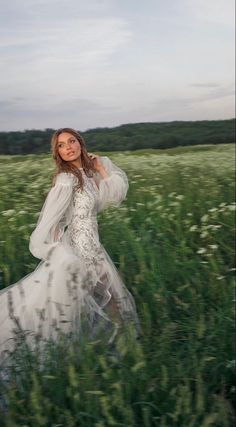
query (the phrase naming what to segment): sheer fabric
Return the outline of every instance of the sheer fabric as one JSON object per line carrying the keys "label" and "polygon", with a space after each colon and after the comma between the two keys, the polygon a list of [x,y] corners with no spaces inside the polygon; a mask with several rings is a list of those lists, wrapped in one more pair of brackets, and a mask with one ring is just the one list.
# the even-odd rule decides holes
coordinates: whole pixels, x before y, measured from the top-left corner
{"label": "sheer fabric", "polygon": [[98,327],[102,321],[106,328],[111,331],[110,342],[114,339],[120,324],[115,315],[115,320],[108,309],[111,301],[115,306],[123,325],[132,322],[138,336],[140,331],[140,326],[134,299],[132,295],[125,286],[112,261],[104,248],[100,243],[97,224],[97,213],[110,206],[119,206],[126,196],[128,189],[128,180],[125,172],[112,163],[108,157],[101,157],[102,162],[109,175],[105,180],[98,174],[91,178],[87,177],[83,170],[84,186],[83,191],[76,189],[77,178],[69,173],[60,173],[57,177],[55,185],[49,191],[39,216],[35,229],[30,237],[29,250],[37,258],[41,260],[35,270],[16,283],[0,291],[0,352],[2,357],[5,349],[10,345],[14,328],[18,328],[29,333],[40,333],[43,338],[56,338],[58,331],[68,332],[79,331],[85,327],[91,335]]}

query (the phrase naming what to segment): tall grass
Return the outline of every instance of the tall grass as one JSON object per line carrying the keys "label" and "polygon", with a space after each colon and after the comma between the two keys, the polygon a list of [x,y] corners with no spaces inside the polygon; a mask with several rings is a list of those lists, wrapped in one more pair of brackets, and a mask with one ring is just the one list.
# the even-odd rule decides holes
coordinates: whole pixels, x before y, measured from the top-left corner
{"label": "tall grass", "polygon": [[[99,218],[101,240],[120,272],[126,285],[135,297],[142,328],[142,337],[136,341],[130,329],[120,335],[112,347],[106,345],[101,336],[92,342],[81,336],[69,341],[63,337],[57,344],[49,343],[44,354],[44,365],[40,363],[39,353],[20,350],[14,354],[15,364],[8,379],[2,386],[2,423],[6,426],[102,426],[227,427],[234,424],[233,404],[235,392],[233,335],[234,327],[234,210],[234,150],[229,144],[188,150],[143,151],[112,154],[111,158],[129,174],[130,187],[127,201],[117,210],[106,210]],[[28,252],[28,240],[36,222],[37,216],[50,185],[49,175],[53,172],[53,164],[49,156],[15,156],[7,159],[2,155],[0,181],[2,192],[0,207],[2,215],[0,224],[2,287],[13,283],[34,269],[38,262]]]}

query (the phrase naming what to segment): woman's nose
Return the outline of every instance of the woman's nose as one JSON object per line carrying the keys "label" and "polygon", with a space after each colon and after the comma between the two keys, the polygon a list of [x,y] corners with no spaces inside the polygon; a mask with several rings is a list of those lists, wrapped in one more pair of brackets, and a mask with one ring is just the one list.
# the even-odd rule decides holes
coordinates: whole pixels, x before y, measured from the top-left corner
{"label": "woman's nose", "polygon": [[71,148],[71,145],[73,145],[69,142],[68,144],[67,142],[66,149],[68,152]]}

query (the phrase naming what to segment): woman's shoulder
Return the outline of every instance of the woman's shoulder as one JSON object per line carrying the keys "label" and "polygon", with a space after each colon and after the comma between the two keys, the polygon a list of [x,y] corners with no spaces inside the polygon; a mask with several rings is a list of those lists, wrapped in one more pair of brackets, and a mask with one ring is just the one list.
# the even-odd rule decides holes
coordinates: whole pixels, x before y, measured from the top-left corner
{"label": "woman's shoulder", "polygon": [[60,184],[71,185],[77,182],[77,178],[76,177],[73,173],[69,172],[60,172],[56,175],[55,182],[56,184]]}
{"label": "woman's shoulder", "polygon": [[112,163],[111,159],[107,156],[100,156],[100,158],[104,166],[110,166]]}
{"label": "woman's shoulder", "polygon": [[110,156],[104,155],[99,155],[100,160],[101,159],[107,160],[110,161],[108,160],[112,161],[111,160]]}
{"label": "woman's shoulder", "polygon": [[125,172],[112,160],[107,156],[102,156],[100,157],[103,165],[109,174],[114,174],[125,175]]}

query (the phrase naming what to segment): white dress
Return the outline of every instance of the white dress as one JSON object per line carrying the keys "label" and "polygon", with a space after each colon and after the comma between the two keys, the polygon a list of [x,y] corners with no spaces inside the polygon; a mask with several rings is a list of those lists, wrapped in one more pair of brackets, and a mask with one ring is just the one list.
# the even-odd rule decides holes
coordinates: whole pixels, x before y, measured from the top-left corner
{"label": "white dress", "polygon": [[67,332],[85,330],[92,332],[103,322],[111,327],[110,338],[111,342],[116,334],[119,323],[110,316],[107,308],[111,299],[115,302],[122,324],[126,325],[131,321],[137,336],[140,331],[140,325],[133,296],[124,285],[113,263],[99,240],[97,224],[97,213],[109,206],[118,206],[126,196],[128,188],[128,182],[126,174],[106,157],[100,157],[109,177],[102,179],[99,174],[95,174],[95,179],[87,177],[82,169],[84,184],[83,191],[76,189],[77,179],[72,173],[60,173],[57,177],[56,182],[49,192],[40,213],[36,227],[30,237],[29,250],[37,258],[41,260],[35,270],[14,284],[0,291],[0,361],[5,349],[10,348],[13,342],[12,337],[14,331],[22,330],[27,332],[27,336],[39,332],[43,338],[56,338],[58,331]]}

